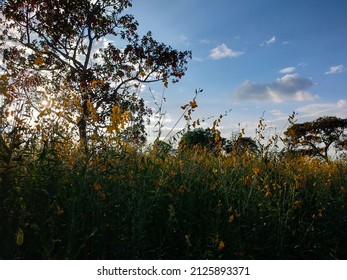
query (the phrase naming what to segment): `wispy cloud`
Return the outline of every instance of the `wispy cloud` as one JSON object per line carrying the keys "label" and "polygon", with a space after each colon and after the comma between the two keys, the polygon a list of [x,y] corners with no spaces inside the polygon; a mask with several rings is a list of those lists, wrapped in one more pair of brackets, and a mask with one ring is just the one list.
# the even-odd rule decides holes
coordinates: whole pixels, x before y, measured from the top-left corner
{"label": "wispy cloud", "polygon": [[206,60],[206,58],[205,58],[194,56],[194,55],[193,53],[192,60],[198,62],[202,62]]}
{"label": "wispy cloud", "polygon": [[288,117],[288,116],[287,114],[282,112],[282,111],[278,109],[274,109],[269,112],[274,116],[279,117]]}
{"label": "wispy cloud", "polygon": [[319,97],[316,95],[312,95],[308,90],[314,85],[311,79],[301,77],[297,74],[288,74],[284,76],[271,83],[263,84],[256,84],[248,80],[244,82],[241,86],[236,89],[235,94],[235,98],[239,100],[269,101],[271,102],[278,103],[282,102],[286,100],[290,100],[303,101],[312,100]]}
{"label": "wispy cloud", "polygon": [[268,40],[264,41],[260,46],[262,47],[265,46],[269,46],[274,43],[276,42],[276,37],[275,35],[273,36]]}
{"label": "wispy cloud", "polygon": [[311,104],[301,107],[298,108],[294,111],[298,112],[300,117],[303,118],[314,118],[322,116],[326,116],[331,115],[343,118],[345,118],[347,113],[347,100],[345,99],[341,99],[334,103],[321,103]]}
{"label": "wispy cloud", "polygon": [[175,39],[176,43],[187,46],[191,45],[190,44],[189,38],[183,34],[180,35],[176,38]]}
{"label": "wispy cloud", "polygon": [[240,56],[244,54],[244,52],[239,51],[235,51],[230,48],[228,48],[226,44],[222,44],[211,50],[210,57],[215,60],[225,58],[232,58]]}
{"label": "wispy cloud", "polygon": [[285,74],[291,73],[295,71],[295,67],[287,67],[282,69],[278,72],[280,73]]}
{"label": "wispy cloud", "polygon": [[344,66],[342,65],[336,65],[338,66],[334,66],[330,67],[328,71],[324,73],[327,74],[336,74],[340,73],[344,70]]}
{"label": "wispy cloud", "polygon": [[343,109],[347,110],[347,100],[345,99],[341,99],[337,101],[337,107],[340,108],[345,108]]}
{"label": "wispy cloud", "polygon": [[206,45],[211,43],[212,42],[208,39],[200,39],[199,42],[201,44],[206,44]]}

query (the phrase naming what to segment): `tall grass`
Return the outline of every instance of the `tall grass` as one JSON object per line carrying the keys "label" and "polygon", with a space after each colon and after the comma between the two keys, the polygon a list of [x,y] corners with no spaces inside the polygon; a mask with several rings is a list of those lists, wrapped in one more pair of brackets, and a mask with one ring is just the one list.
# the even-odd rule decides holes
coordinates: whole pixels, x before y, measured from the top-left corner
{"label": "tall grass", "polygon": [[306,157],[294,158],[269,158],[265,160],[250,154],[224,156],[214,154],[205,149],[182,149],[176,152],[164,151],[155,146],[142,150],[127,144],[114,148],[106,145],[93,150],[87,159],[82,153],[66,144],[53,141],[44,146],[30,151],[17,160],[10,169],[1,171],[0,222],[0,258],[5,259],[347,259],[347,212],[346,208],[347,172],[346,162],[332,161],[321,161]]}

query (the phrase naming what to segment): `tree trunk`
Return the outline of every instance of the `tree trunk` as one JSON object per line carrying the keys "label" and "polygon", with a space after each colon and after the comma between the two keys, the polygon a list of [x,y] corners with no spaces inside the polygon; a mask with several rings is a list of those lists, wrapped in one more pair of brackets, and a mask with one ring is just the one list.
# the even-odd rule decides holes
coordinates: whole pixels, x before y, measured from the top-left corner
{"label": "tree trunk", "polygon": [[87,102],[85,99],[83,102],[82,109],[83,107],[83,112],[77,124],[79,131],[80,143],[81,147],[85,152],[86,156],[88,153],[88,148],[87,129],[87,121],[86,121],[88,114]]}

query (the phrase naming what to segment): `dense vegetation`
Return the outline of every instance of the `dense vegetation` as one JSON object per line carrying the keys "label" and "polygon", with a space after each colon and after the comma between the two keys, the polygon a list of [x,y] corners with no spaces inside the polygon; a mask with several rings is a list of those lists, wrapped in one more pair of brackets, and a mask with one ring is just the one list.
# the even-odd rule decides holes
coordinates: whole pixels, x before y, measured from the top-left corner
{"label": "dense vegetation", "polygon": [[117,146],[104,145],[92,151],[87,160],[78,147],[72,149],[58,137],[43,145],[20,150],[9,168],[1,170],[0,233],[0,257],[7,259],[158,259],[294,259],[346,259],[347,212],[346,207],[347,162],[321,160],[307,157],[300,157],[264,160],[260,157],[247,153],[224,156],[199,147],[174,152],[164,151],[157,146],[141,151],[127,143]]}
{"label": "dense vegetation", "polygon": [[[261,118],[255,137],[245,137],[242,129],[231,139],[224,139],[217,127],[225,115],[220,115],[209,129],[196,129],[204,120],[193,120],[192,114],[198,106],[196,99],[201,90],[197,90],[192,101],[182,106],[182,118],[188,122],[181,135],[162,136],[162,101],[158,102],[158,139],[152,144],[146,144],[145,121],[152,113],[138,92],[144,83],[160,82],[167,88],[169,82],[177,82],[187,70],[186,65],[191,53],[178,51],[154,40],[150,32],[141,37],[137,32],[138,24],[132,16],[122,13],[131,6],[131,0],[66,1],[20,0],[7,0],[0,3],[0,47],[2,59],[0,66],[0,259],[347,259],[347,212],[346,208],[347,184],[347,164],[344,156],[332,160],[329,155],[331,149],[346,149],[346,120],[330,117],[321,118],[314,122],[294,124],[294,114],[289,119],[291,125],[284,135],[275,135],[265,140],[266,125]],[[113,39],[98,50],[100,43],[106,36]],[[280,153],[279,144],[285,148]]]}

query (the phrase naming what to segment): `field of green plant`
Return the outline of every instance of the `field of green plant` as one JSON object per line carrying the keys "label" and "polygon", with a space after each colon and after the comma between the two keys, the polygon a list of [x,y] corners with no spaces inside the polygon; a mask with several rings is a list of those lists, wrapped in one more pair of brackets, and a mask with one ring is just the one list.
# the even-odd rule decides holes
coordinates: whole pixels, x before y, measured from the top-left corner
{"label": "field of green plant", "polygon": [[[196,99],[203,90],[199,88],[190,102],[180,107],[182,113],[167,135],[163,135],[167,115],[164,109],[165,89],[181,80],[188,69],[187,64],[192,58],[192,51],[180,51],[155,39],[150,31],[143,34],[135,17],[127,10],[132,7],[132,0],[68,1],[13,0],[0,2],[0,259],[273,259],[347,259],[347,120],[332,116],[321,116],[315,121],[295,124],[295,111],[288,119],[290,126],[286,132],[271,136],[261,117],[254,139],[246,136],[243,127],[229,139],[223,138],[217,127],[230,110],[216,118],[193,119],[193,112],[198,106]],[[293,89],[293,101],[314,84],[310,79],[304,80],[303,92],[296,89],[296,83],[290,79],[278,101]],[[148,125],[153,122],[158,140],[148,145]],[[252,85],[257,101],[264,98],[257,91],[264,86]],[[161,95],[150,87],[154,82],[164,87]],[[340,99],[336,104],[342,111],[346,100]],[[330,67],[337,73],[345,69],[341,66]],[[337,152],[334,160],[329,156],[333,148]],[[280,140],[285,148],[279,153]]]}
{"label": "field of green plant", "polygon": [[8,165],[2,164],[0,182],[0,259],[254,259],[347,259],[347,211],[346,207],[347,185],[347,162],[335,161],[326,161],[305,157],[262,158],[248,153],[240,155],[217,155],[205,149],[196,148],[167,151],[155,145],[145,149],[139,149],[129,144],[101,145],[91,150],[87,159],[78,147],[71,146],[58,138],[40,146],[33,145],[17,152],[17,158]]}

